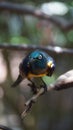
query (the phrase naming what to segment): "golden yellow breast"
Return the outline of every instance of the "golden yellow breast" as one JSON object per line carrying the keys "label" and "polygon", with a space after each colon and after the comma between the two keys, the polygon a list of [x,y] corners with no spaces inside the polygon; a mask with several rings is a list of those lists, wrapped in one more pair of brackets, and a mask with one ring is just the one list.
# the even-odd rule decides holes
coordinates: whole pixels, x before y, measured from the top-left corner
{"label": "golden yellow breast", "polygon": [[45,76],[47,74],[41,74],[37,75],[29,73],[28,76],[28,78],[39,77]]}

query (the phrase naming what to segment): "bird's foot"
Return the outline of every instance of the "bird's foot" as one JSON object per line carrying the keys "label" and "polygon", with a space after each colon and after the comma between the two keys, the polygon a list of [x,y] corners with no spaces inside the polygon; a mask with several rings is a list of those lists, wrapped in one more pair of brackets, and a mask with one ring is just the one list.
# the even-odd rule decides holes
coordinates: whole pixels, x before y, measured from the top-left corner
{"label": "bird's foot", "polygon": [[37,94],[38,90],[38,89],[34,82],[33,81],[29,81],[32,82],[27,85],[32,89],[30,90],[34,93],[32,94]]}

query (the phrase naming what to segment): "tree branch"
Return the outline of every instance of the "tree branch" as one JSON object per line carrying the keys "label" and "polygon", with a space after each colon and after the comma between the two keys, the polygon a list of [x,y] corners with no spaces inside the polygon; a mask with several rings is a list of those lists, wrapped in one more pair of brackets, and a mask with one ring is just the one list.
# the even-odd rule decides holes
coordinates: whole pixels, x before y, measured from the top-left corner
{"label": "tree branch", "polygon": [[[55,82],[56,83],[53,83],[48,86],[47,87],[47,91],[53,90],[57,90],[56,91],[65,89],[73,87],[73,70],[71,70],[65,73],[59,77],[58,78]],[[34,102],[35,104],[35,100],[36,101],[38,97],[42,95],[44,91],[44,88],[41,88],[37,94],[33,95],[33,97],[28,100],[25,104],[25,109],[21,115],[22,120],[27,114],[31,108],[33,104]]]}
{"label": "tree branch", "polygon": [[[69,71],[58,77],[58,78],[55,83],[51,84],[50,87],[51,88],[55,90],[59,90],[66,89],[72,87],[73,87],[73,70],[71,70]],[[48,89],[49,91],[49,88]]]}
{"label": "tree branch", "polygon": [[53,52],[57,54],[73,54],[73,49],[64,48],[57,46],[45,46],[47,47],[43,46],[39,46],[30,44],[31,45],[24,44],[18,45],[4,44],[0,44],[0,49],[10,50],[14,50],[17,51],[15,50],[22,51],[32,51],[36,49],[41,49],[47,52]]}
{"label": "tree branch", "polygon": [[41,12],[40,10],[36,9],[33,7],[20,4],[17,4],[13,3],[15,4],[11,3],[5,2],[0,2],[0,11],[8,11],[12,13],[23,14],[27,15],[31,15],[40,19],[42,19],[47,20],[51,22],[60,28],[64,31],[70,31],[68,30],[73,29],[73,20],[66,20],[65,18],[58,16],[49,16]]}

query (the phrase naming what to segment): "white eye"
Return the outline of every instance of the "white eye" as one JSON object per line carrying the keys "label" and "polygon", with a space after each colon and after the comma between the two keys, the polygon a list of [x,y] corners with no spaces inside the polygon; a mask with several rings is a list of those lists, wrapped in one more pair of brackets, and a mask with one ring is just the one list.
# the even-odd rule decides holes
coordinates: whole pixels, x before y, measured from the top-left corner
{"label": "white eye", "polygon": [[38,57],[38,59],[42,59],[42,56],[41,53]]}

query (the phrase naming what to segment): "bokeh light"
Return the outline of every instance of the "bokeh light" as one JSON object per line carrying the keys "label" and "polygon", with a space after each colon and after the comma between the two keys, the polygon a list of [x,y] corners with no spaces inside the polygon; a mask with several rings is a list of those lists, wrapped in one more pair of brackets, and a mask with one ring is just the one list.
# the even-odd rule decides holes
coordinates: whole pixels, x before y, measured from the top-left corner
{"label": "bokeh light", "polygon": [[53,2],[45,3],[41,5],[41,11],[46,14],[49,15],[64,15],[68,12],[68,8],[67,5],[61,2],[57,2],[55,1]]}

